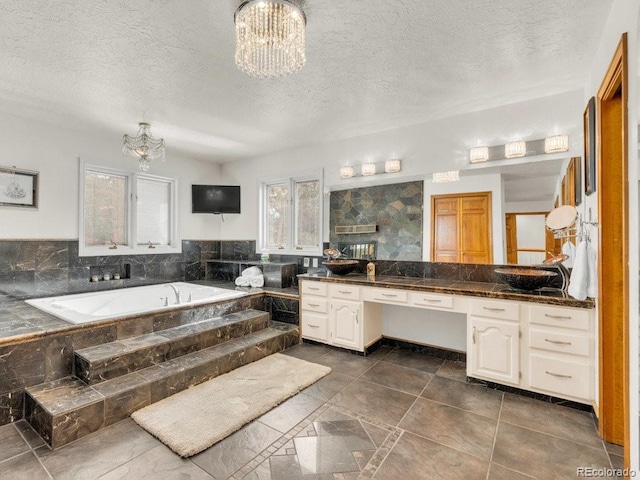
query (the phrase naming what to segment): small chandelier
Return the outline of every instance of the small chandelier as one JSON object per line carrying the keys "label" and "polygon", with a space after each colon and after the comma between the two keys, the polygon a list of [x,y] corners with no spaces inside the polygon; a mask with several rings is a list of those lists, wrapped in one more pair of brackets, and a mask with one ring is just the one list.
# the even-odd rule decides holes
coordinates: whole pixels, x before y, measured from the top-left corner
{"label": "small chandelier", "polygon": [[143,172],[149,172],[151,161],[158,159],[165,161],[165,146],[164,139],[155,139],[150,131],[150,124],[146,123],[139,123],[139,129],[135,138],[124,133],[123,140],[123,154],[137,159],[139,163],[139,169]]}
{"label": "small chandelier", "polygon": [[296,72],[304,66],[306,60],[305,51],[305,35],[306,17],[304,12],[299,6],[300,0],[249,0],[241,4],[233,15],[236,28],[236,45],[235,62],[239,69],[251,76],[259,78],[269,78],[283,76]]}

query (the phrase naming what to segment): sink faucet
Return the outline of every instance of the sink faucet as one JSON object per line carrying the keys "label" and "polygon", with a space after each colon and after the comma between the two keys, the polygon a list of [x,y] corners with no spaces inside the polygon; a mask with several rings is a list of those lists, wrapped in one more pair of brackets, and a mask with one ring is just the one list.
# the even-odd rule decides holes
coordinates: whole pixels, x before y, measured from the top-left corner
{"label": "sink faucet", "polygon": [[179,289],[174,285],[172,284],[166,284],[165,287],[169,287],[172,288],[175,294],[176,300],[176,304],[181,304],[181,297]]}

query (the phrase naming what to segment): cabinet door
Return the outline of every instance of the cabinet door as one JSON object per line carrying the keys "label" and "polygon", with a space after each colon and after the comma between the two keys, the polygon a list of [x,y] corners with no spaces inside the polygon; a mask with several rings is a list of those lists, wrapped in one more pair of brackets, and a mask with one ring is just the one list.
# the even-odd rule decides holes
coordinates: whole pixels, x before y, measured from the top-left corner
{"label": "cabinet door", "polygon": [[361,323],[359,318],[360,312],[360,302],[338,301],[332,301],[331,308],[331,343],[336,345],[355,349],[362,350],[362,346]]}
{"label": "cabinet door", "polygon": [[470,358],[469,375],[515,385],[519,385],[519,324],[470,316],[469,325],[469,348]]}
{"label": "cabinet door", "polygon": [[461,196],[460,207],[460,257],[462,263],[466,263],[483,264],[492,262],[491,223],[491,197],[490,193],[486,193],[475,196]]}

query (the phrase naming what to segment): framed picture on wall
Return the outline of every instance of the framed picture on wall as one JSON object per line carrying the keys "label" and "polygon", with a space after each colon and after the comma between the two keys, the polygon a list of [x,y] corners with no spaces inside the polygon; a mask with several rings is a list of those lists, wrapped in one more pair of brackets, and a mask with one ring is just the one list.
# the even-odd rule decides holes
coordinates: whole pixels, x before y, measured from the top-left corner
{"label": "framed picture on wall", "polygon": [[578,157],[574,157],[572,160],[574,165],[574,182],[575,206],[581,205],[582,201],[582,158]]}
{"label": "framed picture on wall", "polygon": [[585,194],[589,195],[596,191],[596,152],[595,113],[596,105],[594,96],[589,101],[585,110],[583,119],[584,135],[584,164]]}
{"label": "framed picture on wall", "polygon": [[38,172],[17,169],[14,167],[0,167],[0,206],[20,207],[31,208],[37,208],[38,178]]}

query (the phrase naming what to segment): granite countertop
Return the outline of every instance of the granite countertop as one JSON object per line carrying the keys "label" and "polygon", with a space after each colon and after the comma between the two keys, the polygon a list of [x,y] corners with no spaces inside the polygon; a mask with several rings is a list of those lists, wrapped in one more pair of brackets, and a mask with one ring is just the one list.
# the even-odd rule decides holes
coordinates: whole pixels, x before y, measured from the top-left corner
{"label": "granite countertop", "polygon": [[558,289],[548,289],[530,292],[512,290],[507,284],[495,283],[413,277],[405,277],[380,275],[370,278],[366,274],[352,273],[345,276],[312,274],[306,274],[298,275],[299,280],[309,280],[377,287],[392,288],[399,288],[418,291],[474,296],[488,298],[522,301],[570,307],[587,308],[594,308],[595,304],[594,300],[588,299],[583,301],[575,299]]}

